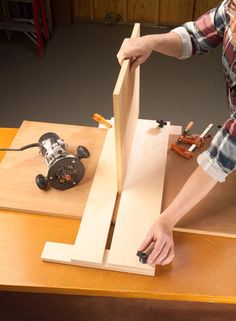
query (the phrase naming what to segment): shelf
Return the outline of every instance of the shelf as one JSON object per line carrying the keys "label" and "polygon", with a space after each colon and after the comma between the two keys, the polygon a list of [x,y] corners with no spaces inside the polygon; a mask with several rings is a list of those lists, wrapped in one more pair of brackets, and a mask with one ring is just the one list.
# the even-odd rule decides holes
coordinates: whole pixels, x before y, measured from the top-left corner
{"label": "shelf", "polygon": [[7,19],[7,20],[0,21],[0,30],[14,31],[29,32],[35,32],[35,28],[33,24],[28,23],[24,22],[18,22]]}

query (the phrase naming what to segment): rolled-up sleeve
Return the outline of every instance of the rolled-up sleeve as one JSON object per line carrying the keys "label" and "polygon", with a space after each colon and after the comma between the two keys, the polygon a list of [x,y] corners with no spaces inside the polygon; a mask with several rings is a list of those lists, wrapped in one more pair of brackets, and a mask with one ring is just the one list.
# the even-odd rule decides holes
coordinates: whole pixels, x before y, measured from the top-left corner
{"label": "rolled-up sleeve", "polygon": [[197,160],[199,165],[204,170],[212,177],[216,180],[220,182],[224,182],[227,175],[236,169],[236,111],[224,124],[223,126],[217,133],[212,141],[210,146],[208,150],[199,155]]}
{"label": "rolled-up sleeve", "polygon": [[210,10],[201,16],[195,21],[186,22],[185,24],[172,30],[172,32],[176,32],[180,37],[182,41],[182,53],[179,59],[186,59],[196,54],[201,55],[210,52],[215,48],[222,42],[224,34],[226,17],[225,16],[225,0],[219,6]]}
{"label": "rolled-up sleeve", "polygon": [[183,27],[178,27],[170,31],[176,33],[180,36],[182,43],[182,52],[180,57],[178,58],[181,59],[186,59],[192,56],[192,45],[191,38],[189,34],[185,28]]}

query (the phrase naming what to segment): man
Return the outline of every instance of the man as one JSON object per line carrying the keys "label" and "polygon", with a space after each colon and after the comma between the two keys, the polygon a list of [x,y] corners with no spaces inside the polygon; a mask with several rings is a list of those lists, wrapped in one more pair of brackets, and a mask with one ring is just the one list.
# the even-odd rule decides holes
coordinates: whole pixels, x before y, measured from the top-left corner
{"label": "man", "polygon": [[125,39],[118,53],[117,57],[120,65],[125,58],[132,58],[131,70],[133,70],[138,66],[147,60],[150,55],[154,51],[181,59],[186,59],[196,54],[203,54],[211,51],[222,43],[223,45],[222,60],[225,77],[228,102],[231,116],[224,124],[222,128],[216,134],[208,150],[202,153],[197,159],[199,166],[189,178],[179,193],[170,205],[154,223],[151,227],[139,250],[144,251],[154,241],[154,247],[148,259],[148,263],[151,265],[161,264],[162,265],[170,263],[174,257],[174,246],[172,234],[173,226],[192,208],[197,204],[210,192],[217,182],[223,182],[228,174],[236,168],[236,56],[235,52],[236,48],[236,0],[225,0],[215,8],[203,15],[194,22],[189,22],[180,27],[174,29],[170,32],[165,34],[149,35],[134,39]]}

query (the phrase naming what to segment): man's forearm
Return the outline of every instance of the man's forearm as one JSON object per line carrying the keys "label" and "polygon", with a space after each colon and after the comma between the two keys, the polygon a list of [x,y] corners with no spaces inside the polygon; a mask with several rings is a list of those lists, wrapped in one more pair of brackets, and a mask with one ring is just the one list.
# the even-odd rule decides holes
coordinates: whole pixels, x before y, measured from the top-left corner
{"label": "man's forearm", "polygon": [[189,211],[203,199],[213,188],[216,185],[217,181],[211,177],[199,166],[192,174],[186,182],[176,197],[166,210],[165,209],[161,216],[166,218],[171,224],[173,226]]}
{"label": "man's forearm", "polygon": [[168,32],[170,33],[158,34],[144,36],[144,38],[146,37],[151,44],[152,50],[166,55],[178,58],[181,56],[182,52],[182,41],[180,37],[177,33],[173,32]]}

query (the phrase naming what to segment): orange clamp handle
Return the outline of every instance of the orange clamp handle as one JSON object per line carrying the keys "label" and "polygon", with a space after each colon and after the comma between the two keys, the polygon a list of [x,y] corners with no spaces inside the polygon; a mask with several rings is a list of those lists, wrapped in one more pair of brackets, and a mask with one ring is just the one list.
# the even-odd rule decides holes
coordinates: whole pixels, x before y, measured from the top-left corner
{"label": "orange clamp handle", "polygon": [[110,128],[112,127],[110,123],[107,121],[106,121],[104,117],[97,113],[94,113],[92,117],[92,119],[98,122],[99,123],[103,124],[105,127]]}
{"label": "orange clamp handle", "polygon": [[172,149],[178,154],[183,157],[187,159],[189,159],[193,157],[193,153],[180,147],[175,144],[172,144],[171,146],[171,150]]}

